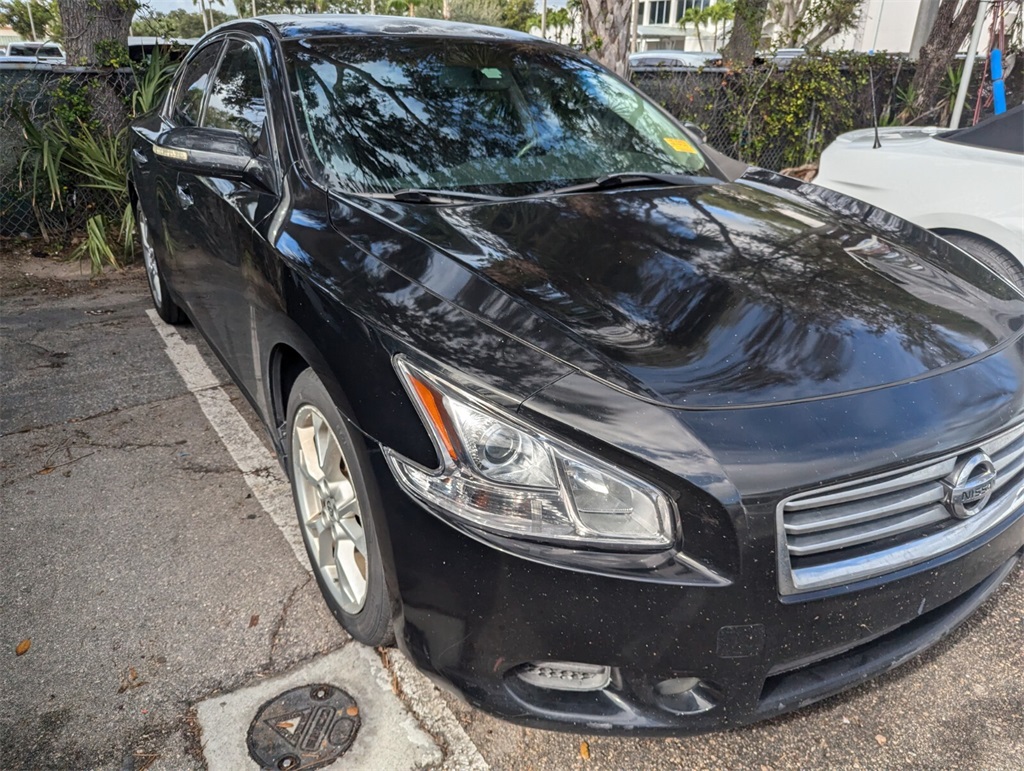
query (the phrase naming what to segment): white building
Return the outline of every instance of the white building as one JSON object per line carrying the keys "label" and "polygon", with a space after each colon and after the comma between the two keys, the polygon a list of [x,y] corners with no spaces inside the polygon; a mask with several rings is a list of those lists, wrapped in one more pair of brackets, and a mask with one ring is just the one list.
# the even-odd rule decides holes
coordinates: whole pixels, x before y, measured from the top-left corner
{"label": "white building", "polygon": [[[896,53],[907,53],[911,51],[916,27],[922,14],[937,10],[938,0],[864,0],[856,27],[847,32],[836,36],[825,44],[825,50],[884,51]],[[637,4],[638,50],[668,49],[713,51],[721,47],[728,34],[728,24],[723,32],[721,24],[716,35],[712,25],[701,25],[699,41],[693,24],[680,29],[679,23],[689,7],[706,8],[717,0],[646,0]],[[981,51],[987,51],[988,33],[982,36]],[[1010,17],[1006,27],[1010,29]]]}
{"label": "white building", "polygon": [[866,0],[862,4],[861,14],[856,27],[831,39],[825,47],[830,50],[883,51],[902,53],[910,53],[915,29],[918,19],[926,5],[922,0]]}

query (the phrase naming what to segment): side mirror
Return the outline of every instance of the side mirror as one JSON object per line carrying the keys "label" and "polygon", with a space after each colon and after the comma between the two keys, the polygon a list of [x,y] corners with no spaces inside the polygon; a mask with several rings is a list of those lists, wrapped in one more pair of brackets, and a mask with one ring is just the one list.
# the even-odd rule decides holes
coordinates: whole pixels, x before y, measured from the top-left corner
{"label": "side mirror", "polygon": [[703,129],[693,122],[685,122],[683,125],[687,130],[697,138],[700,143],[707,143],[707,136]]}
{"label": "side mirror", "polygon": [[254,153],[251,144],[241,133],[231,130],[194,127],[176,127],[165,133],[153,147],[153,153],[160,161],[177,170],[202,176],[214,177],[243,182],[270,189],[271,176],[266,166]]}

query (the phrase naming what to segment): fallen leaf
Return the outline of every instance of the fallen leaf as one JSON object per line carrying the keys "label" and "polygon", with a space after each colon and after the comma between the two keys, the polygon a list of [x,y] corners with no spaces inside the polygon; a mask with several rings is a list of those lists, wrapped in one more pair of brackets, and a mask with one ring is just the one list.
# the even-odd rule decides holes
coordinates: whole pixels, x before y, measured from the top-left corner
{"label": "fallen leaf", "polygon": [[148,684],[149,681],[139,680],[137,670],[133,667],[129,667],[121,676],[117,693],[121,694],[131,689],[139,688]]}
{"label": "fallen leaf", "polygon": [[876,741],[880,746],[887,744],[887,738],[883,735],[880,734],[875,736]]}
{"label": "fallen leaf", "polygon": [[37,472],[38,474],[43,475],[50,474],[55,470],[54,467],[47,466]]}
{"label": "fallen leaf", "polygon": [[590,758],[589,744],[585,741],[581,741],[579,751],[580,757],[587,762]]}
{"label": "fallen leaf", "polygon": [[391,684],[391,688],[393,692],[396,696],[401,697],[402,695],[402,691],[401,686],[396,673],[392,671]]}
{"label": "fallen leaf", "polygon": [[259,614],[253,614],[250,618],[249,622],[248,627],[251,628],[255,627],[258,623],[260,618]]}
{"label": "fallen leaf", "polygon": [[346,709],[346,715],[355,717],[359,712],[358,707],[353,705]]}
{"label": "fallen leaf", "polygon": [[30,649],[31,645],[31,640],[26,638],[19,642],[15,649],[16,656],[22,656]]}

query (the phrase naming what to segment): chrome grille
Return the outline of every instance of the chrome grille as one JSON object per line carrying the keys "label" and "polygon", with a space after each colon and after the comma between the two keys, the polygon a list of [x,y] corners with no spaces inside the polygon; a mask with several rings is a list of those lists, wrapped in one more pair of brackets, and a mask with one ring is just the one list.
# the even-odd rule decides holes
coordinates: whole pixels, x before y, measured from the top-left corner
{"label": "chrome grille", "polygon": [[[783,501],[777,509],[781,593],[792,594],[837,586],[889,573],[945,553],[989,530],[1017,511],[1024,496],[1024,423],[988,441],[954,455],[895,472],[795,495]],[[959,458],[978,451],[988,454],[998,473],[990,500],[978,514],[964,520],[954,518],[945,504],[948,483]]]}

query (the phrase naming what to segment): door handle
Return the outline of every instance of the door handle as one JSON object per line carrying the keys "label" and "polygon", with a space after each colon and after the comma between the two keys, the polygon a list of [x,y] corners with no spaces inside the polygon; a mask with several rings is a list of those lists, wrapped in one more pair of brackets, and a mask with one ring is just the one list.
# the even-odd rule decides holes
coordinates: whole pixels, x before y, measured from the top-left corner
{"label": "door handle", "polygon": [[192,195],[191,195],[187,184],[183,185],[180,184],[176,186],[176,191],[177,197],[182,208],[188,208],[192,206],[194,202]]}

